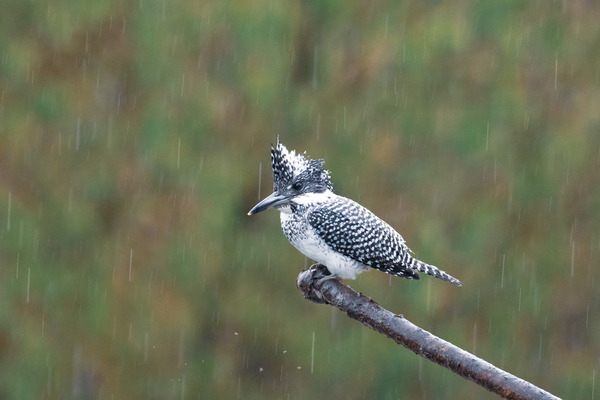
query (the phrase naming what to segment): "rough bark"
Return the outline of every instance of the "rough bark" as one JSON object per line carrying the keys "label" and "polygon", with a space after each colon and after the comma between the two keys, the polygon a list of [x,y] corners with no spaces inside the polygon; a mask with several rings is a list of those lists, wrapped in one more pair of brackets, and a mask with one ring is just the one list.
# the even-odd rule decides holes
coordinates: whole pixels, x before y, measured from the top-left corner
{"label": "rough bark", "polygon": [[416,326],[402,316],[393,313],[383,308],[371,299],[354,291],[353,289],[336,279],[325,279],[329,274],[325,266],[316,263],[309,269],[300,273],[297,280],[297,286],[304,293],[304,297],[314,302],[332,305],[344,312],[351,318],[355,319],[374,330],[384,335],[417,354],[451,370],[462,377],[472,381],[506,399],[533,399],[537,400],[560,399],[528,382],[504,371],[466,351]]}

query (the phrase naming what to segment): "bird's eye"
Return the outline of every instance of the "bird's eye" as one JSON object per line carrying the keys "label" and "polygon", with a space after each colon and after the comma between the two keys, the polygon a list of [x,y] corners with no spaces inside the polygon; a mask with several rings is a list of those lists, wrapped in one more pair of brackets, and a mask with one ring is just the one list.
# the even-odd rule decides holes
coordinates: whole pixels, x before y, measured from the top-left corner
{"label": "bird's eye", "polygon": [[299,181],[297,182],[295,182],[292,186],[293,189],[297,191],[300,191],[303,187],[303,183]]}

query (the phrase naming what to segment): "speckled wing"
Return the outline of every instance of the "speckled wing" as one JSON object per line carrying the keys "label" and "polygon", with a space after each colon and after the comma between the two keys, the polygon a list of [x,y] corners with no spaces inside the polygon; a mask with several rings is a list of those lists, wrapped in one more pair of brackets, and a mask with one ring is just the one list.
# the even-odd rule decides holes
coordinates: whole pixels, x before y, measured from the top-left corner
{"label": "speckled wing", "polygon": [[406,262],[412,258],[402,236],[390,226],[367,209],[354,201],[340,196],[334,201],[318,206],[308,214],[308,221],[315,231],[333,250],[351,258],[367,266],[395,275],[410,279],[419,279],[418,271],[406,267]]}

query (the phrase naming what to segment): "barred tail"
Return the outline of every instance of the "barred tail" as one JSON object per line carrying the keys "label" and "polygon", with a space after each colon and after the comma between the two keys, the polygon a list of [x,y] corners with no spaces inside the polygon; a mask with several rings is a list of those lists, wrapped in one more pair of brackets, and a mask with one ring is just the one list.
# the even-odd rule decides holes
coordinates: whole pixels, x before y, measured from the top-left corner
{"label": "barred tail", "polygon": [[462,286],[462,284],[459,280],[455,278],[443,271],[434,266],[425,263],[414,258],[410,256],[407,264],[409,268],[416,270],[435,277],[447,282],[449,282],[457,286]]}

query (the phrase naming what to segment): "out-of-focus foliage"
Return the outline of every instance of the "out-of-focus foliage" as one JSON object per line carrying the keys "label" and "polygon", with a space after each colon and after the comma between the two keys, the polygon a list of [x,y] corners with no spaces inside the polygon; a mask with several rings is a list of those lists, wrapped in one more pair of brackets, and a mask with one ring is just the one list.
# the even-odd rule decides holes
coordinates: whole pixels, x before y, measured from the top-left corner
{"label": "out-of-focus foliage", "polygon": [[333,310],[305,301],[295,287],[297,271],[309,264],[281,235],[276,211],[247,217],[245,212],[271,189],[269,145],[278,136],[290,147],[327,160],[337,192],[360,201],[398,229],[421,259],[439,265],[465,284],[459,289],[428,276],[415,283],[377,273],[366,273],[350,284],[418,325],[563,398],[598,398],[600,339],[600,6],[593,1],[545,2],[521,1],[161,1],[7,1],[0,12],[0,399],[190,399],[194,398],[297,399],[495,398],[489,393],[420,358]]}

